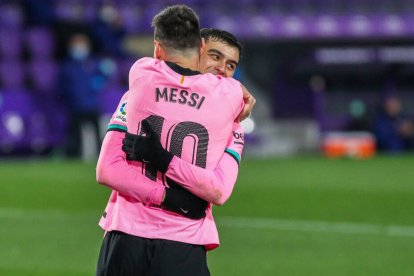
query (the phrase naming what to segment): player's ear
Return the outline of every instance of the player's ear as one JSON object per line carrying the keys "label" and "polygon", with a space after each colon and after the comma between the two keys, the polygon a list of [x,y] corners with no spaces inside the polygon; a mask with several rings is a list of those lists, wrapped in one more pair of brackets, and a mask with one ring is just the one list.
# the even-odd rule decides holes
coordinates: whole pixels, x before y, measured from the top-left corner
{"label": "player's ear", "polygon": [[203,38],[201,38],[200,52],[200,56],[203,54],[206,48],[206,46],[205,39]]}
{"label": "player's ear", "polygon": [[154,41],[154,58],[156,59],[160,59],[162,56],[162,49],[159,42],[155,40]]}

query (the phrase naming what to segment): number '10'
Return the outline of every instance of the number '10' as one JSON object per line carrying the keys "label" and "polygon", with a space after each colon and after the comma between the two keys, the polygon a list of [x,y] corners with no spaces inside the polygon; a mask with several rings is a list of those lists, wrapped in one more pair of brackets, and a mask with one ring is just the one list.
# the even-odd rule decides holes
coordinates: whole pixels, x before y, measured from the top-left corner
{"label": "number '10'", "polygon": [[[209,139],[209,135],[207,129],[202,125],[198,123],[189,121],[180,122],[165,130],[163,129],[165,118],[160,116],[152,115],[146,118],[146,119],[154,131],[160,138],[163,131],[167,131],[166,146],[165,148],[171,153],[178,157],[181,157],[183,149],[184,139],[188,137],[194,139],[194,144],[192,152],[192,158],[191,162],[197,166],[204,168],[206,167],[207,151]],[[150,163],[146,167],[145,175],[152,180],[156,181],[157,170]],[[140,136],[144,133],[141,127]],[[164,145],[163,141],[159,142]]]}

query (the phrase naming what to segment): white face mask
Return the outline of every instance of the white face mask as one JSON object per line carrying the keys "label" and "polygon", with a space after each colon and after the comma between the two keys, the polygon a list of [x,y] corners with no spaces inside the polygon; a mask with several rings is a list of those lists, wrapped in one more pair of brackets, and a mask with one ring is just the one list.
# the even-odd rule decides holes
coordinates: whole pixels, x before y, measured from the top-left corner
{"label": "white face mask", "polygon": [[70,56],[76,60],[82,60],[86,59],[89,55],[90,53],[90,49],[88,45],[83,43],[81,44],[74,44],[70,49]]}

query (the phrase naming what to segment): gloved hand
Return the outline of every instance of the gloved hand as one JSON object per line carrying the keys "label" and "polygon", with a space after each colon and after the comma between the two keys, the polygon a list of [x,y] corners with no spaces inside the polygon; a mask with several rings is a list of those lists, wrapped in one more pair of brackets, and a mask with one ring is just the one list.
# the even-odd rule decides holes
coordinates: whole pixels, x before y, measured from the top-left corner
{"label": "gloved hand", "polygon": [[206,210],[208,206],[208,202],[198,197],[181,187],[176,184],[175,186],[170,185],[170,188],[165,188],[165,196],[164,200],[161,205],[163,209],[169,210],[182,215],[188,218],[197,220],[206,217]]}
{"label": "gloved hand", "polygon": [[173,157],[173,155],[162,147],[159,136],[154,131],[148,122],[145,119],[142,123],[142,127],[146,134],[146,136],[138,135],[127,133],[123,140],[123,144],[122,148],[125,153],[128,160],[134,160],[148,163],[148,162],[152,164],[155,168],[163,173],[167,171],[169,165]]}

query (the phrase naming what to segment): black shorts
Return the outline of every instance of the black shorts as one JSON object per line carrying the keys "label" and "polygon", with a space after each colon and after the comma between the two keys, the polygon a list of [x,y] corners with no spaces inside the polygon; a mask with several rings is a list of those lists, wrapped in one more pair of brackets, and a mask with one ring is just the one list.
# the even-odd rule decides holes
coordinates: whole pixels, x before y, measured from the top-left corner
{"label": "black shorts", "polygon": [[198,275],[196,276],[210,275],[207,265],[206,251],[204,246],[159,239],[149,239],[137,237],[116,231],[108,232],[103,241],[99,256],[96,274],[98,276],[133,276],[144,275],[153,276],[157,275],[161,276],[165,275],[190,276]]}

